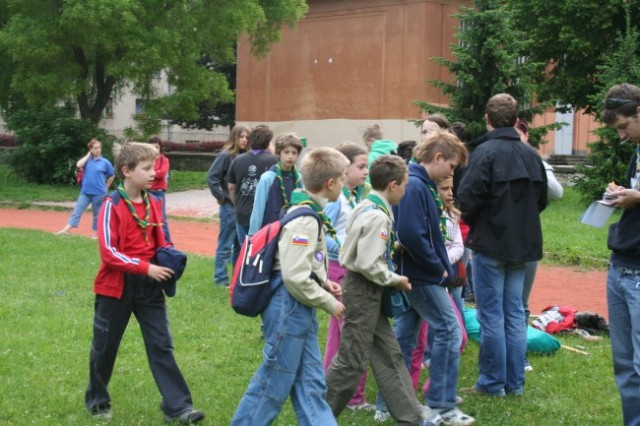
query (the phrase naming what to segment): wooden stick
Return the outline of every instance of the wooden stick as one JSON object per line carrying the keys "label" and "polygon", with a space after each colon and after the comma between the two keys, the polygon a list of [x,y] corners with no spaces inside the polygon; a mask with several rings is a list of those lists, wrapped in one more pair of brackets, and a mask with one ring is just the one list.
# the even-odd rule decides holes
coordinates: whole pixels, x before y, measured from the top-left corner
{"label": "wooden stick", "polygon": [[561,345],[562,348],[567,350],[573,352],[583,355],[590,355],[588,352],[580,350],[576,348],[569,346],[565,345]]}

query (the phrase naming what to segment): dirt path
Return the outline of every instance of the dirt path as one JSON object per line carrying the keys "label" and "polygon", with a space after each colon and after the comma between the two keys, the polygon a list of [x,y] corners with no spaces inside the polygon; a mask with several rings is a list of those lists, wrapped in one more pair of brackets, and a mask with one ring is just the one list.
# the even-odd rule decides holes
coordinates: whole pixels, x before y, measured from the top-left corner
{"label": "dirt path", "polygon": [[[556,267],[540,265],[537,274],[530,302],[531,314],[538,314],[546,306],[563,304],[573,306],[580,310],[588,310],[597,312],[608,318],[606,303],[606,271],[581,271],[568,267]],[[184,251],[209,256],[213,256],[217,241],[218,225],[212,221],[196,222],[177,220],[169,218],[169,225],[175,245]],[[0,209],[0,227],[9,227],[41,230],[55,233],[64,226],[70,215],[69,211],[54,211],[11,209]],[[91,212],[84,214],[79,227],[74,233],[87,237],[91,237]]]}

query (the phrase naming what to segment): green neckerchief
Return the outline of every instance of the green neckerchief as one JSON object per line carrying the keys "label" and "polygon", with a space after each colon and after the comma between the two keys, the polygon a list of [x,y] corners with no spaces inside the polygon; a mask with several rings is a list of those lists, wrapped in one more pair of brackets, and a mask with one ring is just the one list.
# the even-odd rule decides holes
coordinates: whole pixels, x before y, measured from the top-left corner
{"label": "green neckerchief", "polygon": [[283,200],[283,205],[282,209],[285,210],[290,206],[290,201],[287,196],[284,181],[284,173],[292,173],[294,181],[294,189],[302,188],[300,177],[293,165],[291,172],[283,172],[280,160],[275,167],[276,176],[279,182],[280,187]]}
{"label": "green neckerchief", "polygon": [[319,205],[315,202],[305,193],[298,190],[293,190],[291,197],[291,206],[302,205],[308,205],[318,214],[327,230],[327,232],[340,246],[340,243],[337,237],[336,232],[331,222]]}
{"label": "green neckerchief", "polygon": [[149,243],[148,236],[146,230],[147,226],[160,226],[163,224],[153,223],[149,223],[150,215],[150,203],[147,191],[143,190],[141,191],[143,200],[145,205],[145,218],[141,219],[137,214],[132,202],[127,194],[124,189],[123,182],[117,188],[120,195],[123,199],[134,219],[136,223],[141,229],[145,239],[145,242]]}
{"label": "green neckerchief", "polygon": [[342,186],[342,192],[347,200],[350,206],[353,208],[362,200],[362,196],[364,188],[361,184],[361,186],[357,186],[352,189],[354,190],[349,191],[346,186]]}
{"label": "green neckerchief", "polygon": [[[367,195],[367,199],[371,201],[381,210],[386,214],[393,223],[393,219],[391,213],[388,208],[385,202],[379,197],[375,194],[371,193]],[[395,254],[396,248],[396,243],[397,239],[392,225],[390,235],[390,257],[393,258]]]}
{"label": "green neckerchief", "polygon": [[435,188],[432,185],[428,184],[427,185],[433,196],[437,205],[439,218],[439,227],[442,235],[445,240],[451,240],[447,233],[447,218],[443,202],[439,194]]}

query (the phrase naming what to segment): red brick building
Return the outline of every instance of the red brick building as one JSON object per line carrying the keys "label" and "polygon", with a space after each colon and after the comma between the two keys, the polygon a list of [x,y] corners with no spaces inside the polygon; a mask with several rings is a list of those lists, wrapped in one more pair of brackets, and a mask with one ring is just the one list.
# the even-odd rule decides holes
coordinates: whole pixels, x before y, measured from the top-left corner
{"label": "red brick building", "polygon": [[[450,45],[456,42],[453,36],[458,30],[458,21],[451,16],[462,6],[471,6],[471,2],[463,0],[308,0],[309,12],[295,29],[284,28],[281,41],[273,46],[269,55],[263,59],[252,58],[247,40],[241,40],[238,49],[237,94],[237,121],[251,124],[268,123],[276,132],[293,131],[308,139],[311,146],[334,146],[345,140],[359,141],[365,126],[379,122],[386,137],[398,141],[419,138],[417,129],[409,120],[421,118],[421,113],[412,101],[419,100],[445,104],[447,100],[428,80],[444,80],[450,77],[447,70],[429,59],[436,56],[451,57]],[[562,120],[572,122],[560,135],[550,134],[541,152],[548,155],[557,151],[556,146],[568,154],[583,152],[593,124],[589,118],[576,113]],[[553,112],[533,123],[558,120]]]}

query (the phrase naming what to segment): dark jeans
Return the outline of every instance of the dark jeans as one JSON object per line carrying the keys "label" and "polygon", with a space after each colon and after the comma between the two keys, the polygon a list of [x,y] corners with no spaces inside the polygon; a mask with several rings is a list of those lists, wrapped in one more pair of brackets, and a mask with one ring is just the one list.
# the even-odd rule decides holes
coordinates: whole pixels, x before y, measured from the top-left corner
{"label": "dark jeans", "polygon": [[161,284],[152,281],[144,275],[125,275],[125,285],[121,299],[97,295],[95,301],[95,312],[93,330],[93,338],[90,355],[90,366],[89,384],[86,391],[85,399],[87,409],[102,406],[110,406],[110,398],[107,388],[112,374],[119,345],[132,313],[134,314],[141,328],[149,364],[156,383],[162,396],[161,408],[166,415],[174,417],[192,408],[192,400],[189,388],[174,358],[172,338],[170,333],[165,302]]}

